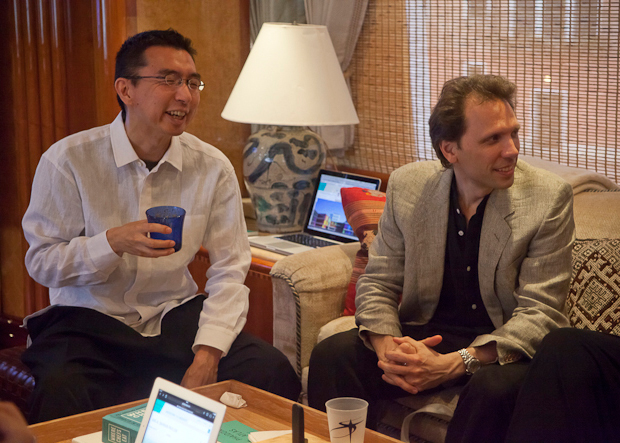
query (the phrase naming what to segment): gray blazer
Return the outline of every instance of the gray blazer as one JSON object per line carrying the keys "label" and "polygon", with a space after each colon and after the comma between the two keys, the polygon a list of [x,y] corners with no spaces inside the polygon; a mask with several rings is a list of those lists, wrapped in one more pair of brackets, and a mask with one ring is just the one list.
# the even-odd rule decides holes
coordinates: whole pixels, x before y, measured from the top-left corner
{"label": "gray blazer", "polygon": [[[569,326],[563,310],[569,287],[574,229],[571,186],[557,176],[518,160],[513,187],[492,191],[486,207],[481,234],[478,269],[482,300],[496,329],[490,334],[478,336],[471,346],[480,346],[495,340],[500,364],[518,360],[523,355],[531,358],[545,335],[553,328]],[[362,331],[401,336],[401,324],[420,325],[430,321],[437,307],[442,286],[448,219],[450,187],[453,175],[452,169],[445,169],[436,161],[409,163],[392,173],[388,185],[386,206],[379,223],[379,232],[370,249],[368,267],[357,283],[356,318],[363,339]],[[402,292],[402,301],[399,306],[399,296]]]}

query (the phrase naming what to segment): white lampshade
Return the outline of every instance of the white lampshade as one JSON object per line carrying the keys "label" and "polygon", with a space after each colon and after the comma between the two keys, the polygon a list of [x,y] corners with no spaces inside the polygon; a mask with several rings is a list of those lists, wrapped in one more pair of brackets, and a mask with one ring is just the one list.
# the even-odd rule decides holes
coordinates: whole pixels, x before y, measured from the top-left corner
{"label": "white lampshade", "polygon": [[359,120],[334,49],[326,27],[319,25],[264,23],[225,107],[221,115],[227,120],[244,123],[286,126],[319,126],[357,124]]}

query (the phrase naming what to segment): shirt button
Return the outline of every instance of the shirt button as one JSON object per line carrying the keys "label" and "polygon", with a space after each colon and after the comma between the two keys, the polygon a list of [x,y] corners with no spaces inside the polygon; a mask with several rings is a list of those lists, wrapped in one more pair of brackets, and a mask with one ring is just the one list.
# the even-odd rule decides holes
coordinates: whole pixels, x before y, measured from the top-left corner
{"label": "shirt button", "polygon": [[477,305],[476,304],[472,304],[472,306],[471,306],[473,310],[477,309]]}
{"label": "shirt button", "polygon": [[465,233],[461,230],[459,230],[458,233],[459,236],[463,236],[464,234]]}
{"label": "shirt button", "polygon": [[468,265],[466,269],[468,272],[471,271],[471,267],[469,266]]}

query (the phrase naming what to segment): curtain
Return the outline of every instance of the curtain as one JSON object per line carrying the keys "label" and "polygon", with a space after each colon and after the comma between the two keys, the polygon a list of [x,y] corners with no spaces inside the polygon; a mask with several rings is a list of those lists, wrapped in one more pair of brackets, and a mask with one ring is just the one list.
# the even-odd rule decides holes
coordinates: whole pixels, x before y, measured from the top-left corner
{"label": "curtain", "polygon": [[[305,0],[305,4],[307,23],[327,26],[328,30],[349,89],[351,89],[349,68],[361,30],[369,0]],[[323,137],[332,155],[343,156],[345,151],[353,145],[355,126],[325,126],[312,128]]]}
{"label": "curtain", "polygon": [[298,23],[306,23],[306,18],[303,0],[250,0],[250,18],[251,42],[254,42],[263,23],[268,22],[277,22],[292,23],[296,21]]}
{"label": "curtain", "polygon": [[0,263],[2,279],[2,316],[20,318],[49,305],[48,290],[30,278],[25,268],[24,259],[28,247],[21,228],[21,221],[29,202],[33,177],[41,155],[56,141],[74,132],[110,122],[118,112],[115,93],[111,88],[114,76],[114,55],[125,38],[125,0],[66,1],[62,0],[13,0],[0,3],[0,35],[2,39],[0,75],[3,81],[0,91],[4,107],[11,111],[4,116],[0,125],[0,149],[4,157],[0,167],[0,197],[7,214],[0,219]]}
{"label": "curtain", "polygon": [[620,4],[617,0],[375,0],[369,4],[364,25],[352,63],[352,91],[360,119],[354,147],[338,160],[340,166],[387,173],[408,162],[435,158],[428,134],[428,118],[445,81],[458,76],[479,73],[504,75],[518,86],[516,114],[521,126],[521,153],[566,165],[594,170],[620,184],[620,157],[617,152],[620,141],[620,66],[619,62]]}

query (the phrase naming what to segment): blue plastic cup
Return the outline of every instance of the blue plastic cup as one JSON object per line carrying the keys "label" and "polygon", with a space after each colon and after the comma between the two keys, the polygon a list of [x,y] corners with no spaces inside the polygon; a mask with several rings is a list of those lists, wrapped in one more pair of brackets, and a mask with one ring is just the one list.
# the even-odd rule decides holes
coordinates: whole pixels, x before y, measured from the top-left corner
{"label": "blue plastic cup", "polygon": [[172,240],[175,242],[174,249],[176,253],[182,248],[182,236],[184,219],[186,212],[183,208],[172,206],[159,206],[148,209],[146,212],[147,219],[149,223],[155,223],[168,226],[173,229],[171,234],[165,234],[154,232],[149,233],[151,238],[161,240]]}

